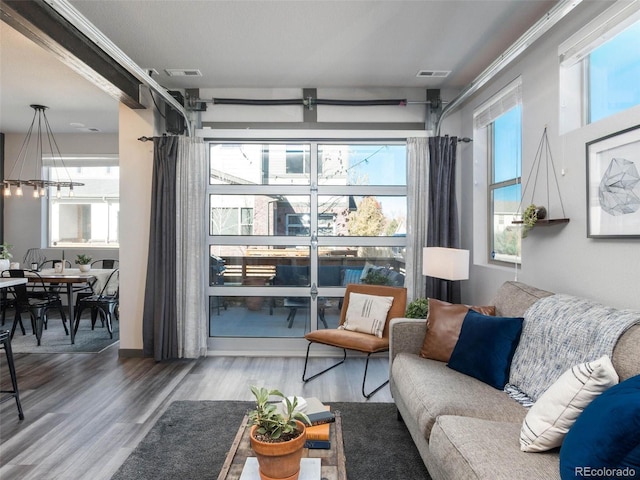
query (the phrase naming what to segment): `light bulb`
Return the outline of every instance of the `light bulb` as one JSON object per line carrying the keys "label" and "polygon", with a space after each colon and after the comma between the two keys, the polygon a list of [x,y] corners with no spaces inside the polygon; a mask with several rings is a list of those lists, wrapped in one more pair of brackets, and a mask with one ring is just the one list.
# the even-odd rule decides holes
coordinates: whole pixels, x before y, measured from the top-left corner
{"label": "light bulb", "polygon": [[39,192],[40,197],[45,197],[46,195],[46,189],[43,185],[40,189],[40,194]]}
{"label": "light bulb", "polygon": [[32,196],[33,194],[33,198],[39,198],[39,194],[38,187],[36,186],[34,186],[34,190]]}
{"label": "light bulb", "polygon": [[9,184],[5,184],[4,189],[4,195],[5,197],[9,197],[13,194],[11,194],[10,186]]}
{"label": "light bulb", "polygon": [[70,197],[74,197],[74,194],[73,185],[70,185],[69,196]]}
{"label": "light bulb", "polygon": [[56,194],[56,198],[61,198],[61,188],[59,184],[57,187]]}
{"label": "light bulb", "polygon": [[16,196],[21,197],[23,196],[23,192],[22,187],[20,183],[17,184],[16,192]]}

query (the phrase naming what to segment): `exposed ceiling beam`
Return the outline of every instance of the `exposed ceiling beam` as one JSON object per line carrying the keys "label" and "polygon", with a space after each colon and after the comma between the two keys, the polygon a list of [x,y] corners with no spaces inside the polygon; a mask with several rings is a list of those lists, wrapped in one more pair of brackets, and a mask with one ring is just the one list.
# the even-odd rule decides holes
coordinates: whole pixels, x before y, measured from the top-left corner
{"label": "exposed ceiling beam", "polygon": [[0,14],[3,21],[58,57],[65,64],[116,99],[131,108],[145,108],[139,101],[139,89],[141,82],[101,49],[42,0],[0,0]]}

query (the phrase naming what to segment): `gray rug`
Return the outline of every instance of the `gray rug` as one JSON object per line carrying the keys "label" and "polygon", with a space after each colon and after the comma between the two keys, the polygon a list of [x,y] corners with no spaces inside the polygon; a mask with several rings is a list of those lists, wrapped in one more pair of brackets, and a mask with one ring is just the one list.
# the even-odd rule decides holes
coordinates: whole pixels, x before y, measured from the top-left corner
{"label": "gray rug", "polygon": [[[112,480],[175,480],[203,480],[216,479],[244,414],[253,407],[251,402],[223,401],[176,401],[170,405],[154,426],[112,478]],[[395,405],[391,403],[354,403],[332,402],[330,408],[341,411],[348,480],[431,480],[404,424],[397,420]]]}
{"label": "gray rug", "polygon": [[[91,330],[90,315],[88,311],[81,321],[75,337],[75,344],[71,344],[70,336],[65,334],[59,314],[50,316],[47,329],[43,330],[41,345],[37,346],[36,336],[32,331],[30,321],[27,314],[23,314],[23,323],[27,334],[23,336],[18,325],[12,341],[12,349],[14,353],[98,353],[119,341],[119,321],[113,321],[113,339],[110,338],[106,327],[102,328],[98,319],[95,329]],[[0,329],[10,330],[13,322],[13,312],[9,312],[5,325],[0,327]]]}

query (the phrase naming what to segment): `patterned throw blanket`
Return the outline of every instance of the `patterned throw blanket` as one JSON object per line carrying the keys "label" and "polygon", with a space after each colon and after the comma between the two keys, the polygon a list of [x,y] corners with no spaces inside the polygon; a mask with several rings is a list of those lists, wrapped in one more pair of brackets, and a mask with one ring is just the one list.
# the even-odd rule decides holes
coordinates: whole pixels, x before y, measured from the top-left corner
{"label": "patterned throw blanket", "polygon": [[511,365],[509,381],[505,389],[513,398],[526,405],[526,396],[534,401],[567,370],[575,365],[597,359],[604,355],[613,356],[613,350],[619,338],[628,328],[640,322],[640,311],[619,310],[601,305],[586,299],[560,294],[540,299],[525,312],[522,334]]}

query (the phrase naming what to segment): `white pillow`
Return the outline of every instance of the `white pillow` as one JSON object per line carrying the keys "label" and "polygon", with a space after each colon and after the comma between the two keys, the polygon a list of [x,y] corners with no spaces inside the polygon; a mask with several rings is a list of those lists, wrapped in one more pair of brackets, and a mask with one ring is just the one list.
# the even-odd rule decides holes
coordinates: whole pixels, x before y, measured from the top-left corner
{"label": "white pillow", "polygon": [[575,366],[563,373],[558,380],[543,393],[530,409],[523,422],[520,437],[521,450],[525,452],[541,452],[560,446],[565,436],[577,418],[593,399],[612,386],[620,381],[609,357],[605,355],[597,360]]}
{"label": "white pillow", "polygon": [[375,335],[380,338],[382,337],[388,311],[392,305],[394,297],[390,297],[355,293],[350,293],[348,306],[344,323],[338,328]]}

